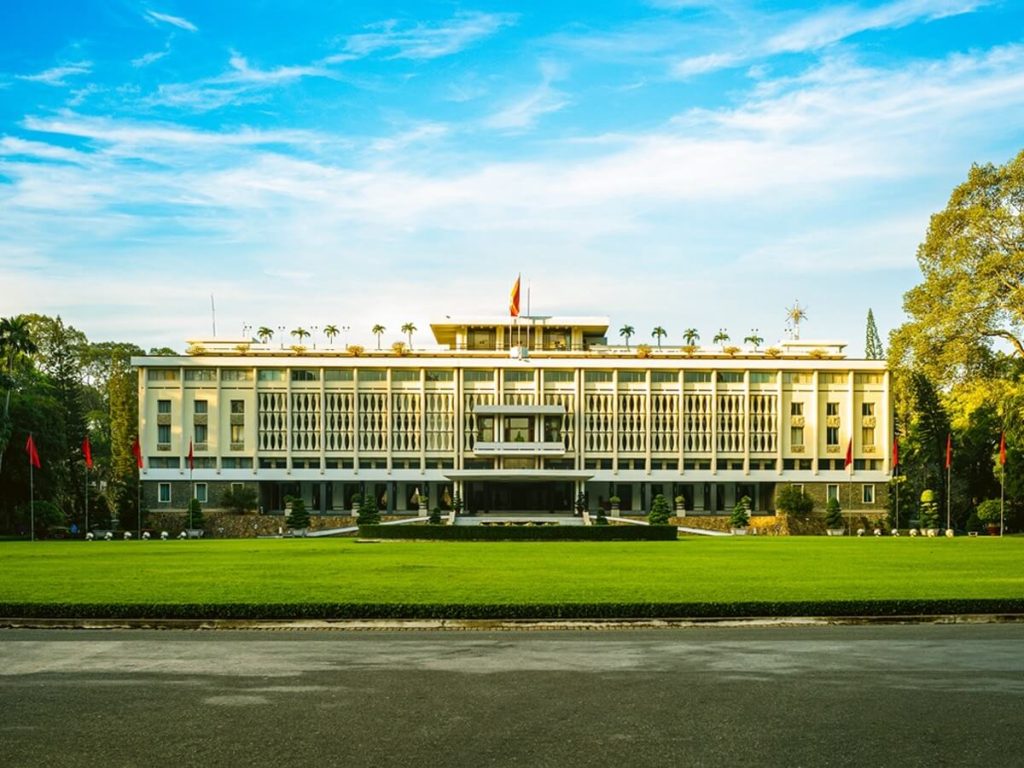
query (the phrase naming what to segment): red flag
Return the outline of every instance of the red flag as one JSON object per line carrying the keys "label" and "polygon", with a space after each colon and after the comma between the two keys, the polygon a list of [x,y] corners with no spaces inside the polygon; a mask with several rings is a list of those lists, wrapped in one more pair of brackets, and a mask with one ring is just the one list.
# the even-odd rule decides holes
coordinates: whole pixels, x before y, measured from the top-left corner
{"label": "red flag", "polygon": [[945,461],[945,467],[947,470],[951,468],[952,460],[952,452],[951,433],[947,433],[947,439]]}
{"label": "red flag", "polygon": [[512,289],[510,296],[510,303],[509,307],[511,317],[519,317],[520,313],[520,283],[521,277],[517,275],[517,278]]}
{"label": "red flag", "polygon": [[846,454],[845,459],[844,469],[848,469],[852,466],[853,462],[852,437],[849,442]]}
{"label": "red flag", "polygon": [[141,448],[140,443],[138,438],[136,438],[133,443],[131,449],[132,453],[136,460],[137,466],[139,469],[143,468],[143,462]]}
{"label": "red flag", "polygon": [[1006,450],[1005,433],[1001,433],[999,453],[999,461],[1000,465],[1005,466],[1006,462],[1007,455]]}
{"label": "red flag", "polygon": [[194,470],[194,462],[193,445],[191,440],[190,440],[188,453],[187,458],[190,471]]}
{"label": "red flag", "polygon": [[31,465],[35,468],[41,468],[40,458],[35,445],[32,435],[30,434],[28,437],[25,449]]}
{"label": "red flag", "polygon": [[898,438],[894,437],[893,443],[892,454],[892,466],[894,470],[899,466],[899,453]]}
{"label": "red flag", "polygon": [[91,446],[88,435],[86,435],[82,443],[82,450],[87,470],[93,468],[93,461],[91,451]]}

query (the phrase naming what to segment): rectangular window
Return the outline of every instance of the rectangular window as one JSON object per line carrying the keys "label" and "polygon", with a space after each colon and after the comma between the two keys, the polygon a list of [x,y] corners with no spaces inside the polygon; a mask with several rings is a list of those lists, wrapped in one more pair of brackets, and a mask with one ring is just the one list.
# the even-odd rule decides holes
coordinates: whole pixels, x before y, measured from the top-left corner
{"label": "rectangular window", "polygon": [[358,377],[361,382],[382,382],[386,380],[386,371],[378,369],[360,369],[358,373]]}
{"label": "rectangular window", "polygon": [[646,381],[646,372],[642,371],[619,371],[618,376],[618,381],[621,383],[641,383]]}
{"label": "rectangular window", "polygon": [[793,401],[790,408],[791,416],[803,416],[803,402]]}
{"label": "rectangular window", "polygon": [[420,379],[420,374],[419,370],[413,369],[392,370],[392,382],[418,382]]}
{"label": "rectangular window", "polygon": [[208,414],[208,401],[204,400],[194,400],[194,413],[198,415],[204,415]]}
{"label": "rectangular window", "polygon": [[233,445],[232,450],[241,450],[244,443],[244,433],[245,435],[244,425],[232,424],[230,427],[230,441]]}
{"label": "rectangular window", "polygon": [[448,370],[428,369],[425,374],[427,382],[446,382],[453,381],[453,370]]}
{"label": "rectangular window", "polygon": [[157,442],[161,445],[169,445],[171,438],[171,429],[170,425],[158,425],[157,430]]}
{"label": "rectangular window", "polygon": [[147,370],[147,380],[152,382],[161,381],[178,381],[179,372],[178,369],[170,369],[152,368]]}
{"label": "rectangular window", "polygon": [[493,416],[480,416],[476,418],[477,428],[477,440],[481,442],[493,442],[495,439],[495,421]]}
{"label": "rectangular window", "polygon": [[873,447],[875,444],[875,429],[872,427],[864,427],[862,430],[862,446],[867,447]]}
{"label": "rectangular window", "polygon": [[720,371],[717,375],[717,381],[720,383],[742,383],[744,379],[744,375],[742,372],[734,371]]}
{"label": "rectangular window", "polygon": [[158,503],[171,503],[171,484],[163,482],[158,484]]}
{"label": "rectangular window", "polygon": [[464,380],[468,382],[494,382],[494,370],[472,369],[468,369],[464,371]]}
{"label": "rectangular window", "polygon": [[529,370],[504,370],[504,382],[533,382],[534,378],[533,371]]}
{"label": "rectangular window", "polygon": [[194,465],[195,469],[216,469],[216,459],[213,457],[202,457],[196,456],[194,459]]}
{"label": "rectangular window", "polygon": [[827,484],[827,495],[825,499],[830,500],[834,499],[838,501],[839,497],[839,484]]}
{"label": "rectangular window", "polygon": [[812,374],[808,372],[788,372],[784,374],[783,382],[789,384],[812,384]]}
{"label": "rectangular window", "polygon": [[534,421],[533,417],[525,416],[509,416],[505,418],[505,431],[504,440],[507,442],[534,442]]}
{"label": "rectangular window", "polygon": [[230,413],[233,415],[244,415],[245,411],[245,400],[239,400],[235,399],[230,401]]}
{"label": "rectangular window", "polygon": [[711,383],[711,373],[708,371],[686,371],[684,374],[684,382],[689,383]]}
{"label": "rectangular window", "polygon": [[883,383],[883,374],[879,373],[868,373],[866,374],[856,374],[855,380],[857,384],[870,384],[879,385]]}
{"label": "rectangular window", "polygon": [[793,427],[791,430],[791,446],[796,447],[803,447],[804,443],[804,427]]}
{"label": "rectangular window", "polygon": [[867,504],[875,504],[875,486],[866,484],[862,486],[862,503]]}
{"label": "rectangular window", "polygon": [[775,383],[776,379],[776,374],[773,372],[766,372],[758,371],[750,373],[750,383],[755,384]]}
{"label": "rectangular window", "polygon": [[216,381],[216,370],[211,368],[189,368],[185,370],[185,381]]}
{"label": "rectangular window", "polygon": [[312,369],[291,369],[291,382],[310,382],[319,381],[320,378],[318,370]]}
{"label": "rectangular window", "polygon": [[657,383],[678,383],[678,374],[674,371],[652,371],[652,382]]}
{"label": "rectangular window", "polygon": [[222,469],[252,469],[253,463],[252,458],[243,457],[235,458],[230,458],[226,457],[222,459]]}
{"label": "rectangular window", "polygon": [[352,369],[326,369],[324,372],[324,381],[353,381],[353,373]]}
{"label": "rectangular window", "polygon": [[194,426],[194,439],[196,444],[206,444],[208,440],[208,427],[204,424],[198,424]]}
{"label": "rectangular window", "polygon": [[545,416],[543,420],[544,438],[544,442],[561,442],[562,439],[561,432],[563,416]]}
{"label": "rectangular window", "polygon": [[608,371],[587,370],[584,375],[584,379],[586,383],[607,383],[613,381],[613,373]]}
{"label": "rectangular window", "polygon": [[208,487],[206,483],[200,483],[195,483],[195,498],[202,503],[206,503],[208,496]]}
{"label": "rectangular window", "polygon": [[839,427],[826,427],[826,442],[827,446],[834,447],[839,445]]}
{"label": "rectangular window", "polygon": [[874,417],[874,402],[862,402],[862,416],[867,417]]}
{"label": "rectangular window", "polygon": [[223,369],[221,372],[221,377],[222,381],[253,381],[253,369]]}
{"label": "rectangular window", "polygon": [[574,381],[574,372],[567,370],[548,370],[543,373],[545,383],[546,382],[555,383],[570,383]]}
{"label": "rectangular window", "polygon": [[150,469],[180,469],[180,460],[176,457],[172,457],[160,456],[158,457],[148,457],[148,465]]}
{"label": "rectangular window", "polygon": [[847,383],[847,375],[844,373],[833,373],[819,373],[819,384],[824,385],[842,385]]}
{"label": "rectangular window", "polygon": [[826,416],[839,416],[839,402],[826,402]]}
{"label": "rectangular window", "polygon": [[284,370],[278,369],[259,369],[257,376],[258,381],[263,381],[267,382],[274,381],[285,381],[285,374]]}
{"label": "rectangular window", "polygon": [[157,413],[160,414],[167,415],[171,414],[171,400],[157,400]]}

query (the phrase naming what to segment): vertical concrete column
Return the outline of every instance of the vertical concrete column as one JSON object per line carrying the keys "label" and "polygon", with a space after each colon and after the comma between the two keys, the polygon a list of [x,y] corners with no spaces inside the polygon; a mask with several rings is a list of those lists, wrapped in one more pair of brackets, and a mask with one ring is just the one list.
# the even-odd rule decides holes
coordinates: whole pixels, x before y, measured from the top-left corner
{"label": "vertical concrete column", "polygon": [[[319,453],[320,475],[324,477],[326,469],[326,396],[325,367],[320,367],[320,390],[318,414]],[[326,496],[322,491],[322,499]]]}
{"label": "vertical concrete column", "polygon": [[751,402],[750,369],[744,370],[744,431],[743,435],[744,455],[744,475],[749,477],[750,471],[751,415]]}
{"label": "vertical concrete column", "polygon": [[[386,388],[384,418],[386,449],[386,472],[389,477],[392,472],[393,450],[392,398],[392,369],[389,367],[386,371]],[[392,503],[391,496],[389,492],[389,507]]]}
{"label": "vertical concrete column", "polygon": [[618,413],[619,393],[619,371],[617,368],[613,371],[612,382],[613,386],[612,409],[612,436],[613,458],[612,471],[613,475],[618,475],[619,463],[619,441],[618,437],[619,429],[619,417]]}
{"label": "vertical concrete column", "polygon": [[[823,437],[820,427],[822,409],[820,400],[819,379],[819,373],[816,369],[812,374],[812,383],[813,421],[812,425],[813,441],[813,449],[811,454],[813,474],[817,476],[819,472],[819,466],[820,448]],[[805,425],[807,417],[809,414],[805,418]],[[805,437],[805,446],[807,441]],[[807,410],[812,411],[809,407]]]}
{"label": "vertical concrete column", "polygon": [[419,459],[420,461],[420,472],[421,476],[425,474],[426,466],[427,424],[426,374],[426,368],[420,368],[419,415],[420,453]]}
{"label": "vertical concrete column", "polygon": [[[359,456],[360,452],[361,429],[360,418],[360,368],[354,366],[353,371],[353,403],[352,408],[353,430],[353,475],[358,476],[360,460]],[[365,489],[362,489],[359,493],[365,497]]]}
{"label": "vertical concrete column", "polygon": [[678,377],[677,387],[678,391],[677,416],[678,466],[679,475],[683,476],[685,473],[684,465],[685,461],[684,439],[685,435],[685,371],[681,368],[678,372]]}
{"label": "vertical concrete column", "polygon": [[712,477],[717,476],[718,444],[718,413],[717,370],[711,370],[711,408],[710,412],[711,426],[711,473]]}
{"label": "vertical concrete column", "polygon": [[645,415],[645,475],[651,476],[652,452],[652,399],[653,395],[652,376],[652,371],[649,367],[646,372]]}
{"label": "vertical concrete column", "polygon": [[783,372],[780,370],[775,372],[776,380],[777,424],[776,425],[776,474],[781,476],[783,469],[782,450],[783,444],[790,421],[790,415],[784,407],[783,388]]}

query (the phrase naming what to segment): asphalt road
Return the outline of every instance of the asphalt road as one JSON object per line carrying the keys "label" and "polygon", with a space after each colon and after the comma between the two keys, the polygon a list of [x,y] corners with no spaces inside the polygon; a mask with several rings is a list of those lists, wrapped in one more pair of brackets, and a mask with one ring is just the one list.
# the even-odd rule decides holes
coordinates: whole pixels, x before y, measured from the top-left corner
{"label": "asphalt road", "polygon": [[895,626],[478,633],[474,632],[0,631],[0,765],[18,768],[33,766],[602,766],[1024,766],[1024,624],[1007,625]]}

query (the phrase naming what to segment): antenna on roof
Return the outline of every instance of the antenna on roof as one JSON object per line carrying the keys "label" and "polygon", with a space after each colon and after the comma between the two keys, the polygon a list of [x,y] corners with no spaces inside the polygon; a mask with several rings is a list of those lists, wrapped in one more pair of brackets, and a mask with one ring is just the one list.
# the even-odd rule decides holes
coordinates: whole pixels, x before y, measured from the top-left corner
{"label": "antenna on roof", "polygon": [[216,335],[216,316],[215,309],[214,296],[211,292],[210,300],[211,298],[211,312],[212,330],[212,334],[215,339]]}

